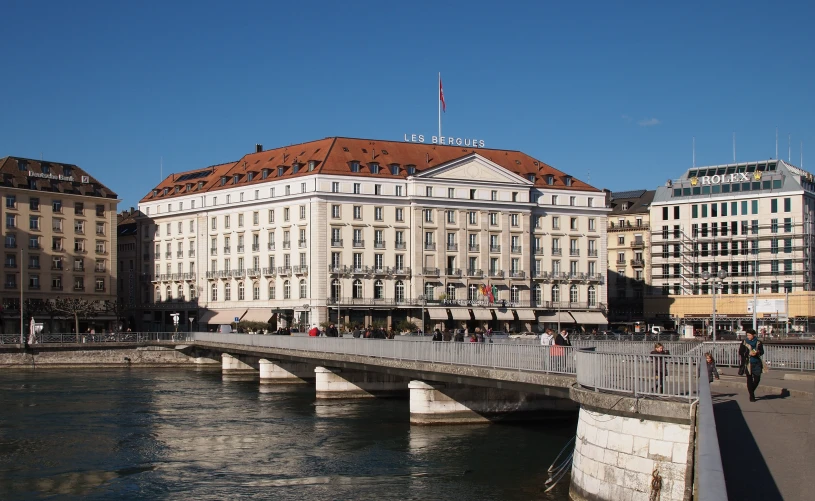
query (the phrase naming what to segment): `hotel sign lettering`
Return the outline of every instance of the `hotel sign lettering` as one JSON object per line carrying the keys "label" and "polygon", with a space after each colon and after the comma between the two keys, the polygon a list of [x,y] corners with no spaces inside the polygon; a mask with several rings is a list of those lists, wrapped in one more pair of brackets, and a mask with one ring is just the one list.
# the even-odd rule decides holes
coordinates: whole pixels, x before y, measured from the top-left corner
{"label": "hotel sign lettering", "polygon": [[[429,136],[430,140],[430,144],[451,145],[478,148],[485,148],[485,141],[473,138],[461,138],[441,136]],[[426,136],[419,134],[404,134],[404,142],[421,143],[426,143]]]}
{"label": "hotel sign lettering", "polygon": [[703,185],[715,185],[732,183],[749,182],[752,180],[756,181],[760,181],[762,177],[762,172],[757,171],[751,176],[746,173],[736,173],[719,175],[695,177],[691,177],[690,180],[692,186]]}

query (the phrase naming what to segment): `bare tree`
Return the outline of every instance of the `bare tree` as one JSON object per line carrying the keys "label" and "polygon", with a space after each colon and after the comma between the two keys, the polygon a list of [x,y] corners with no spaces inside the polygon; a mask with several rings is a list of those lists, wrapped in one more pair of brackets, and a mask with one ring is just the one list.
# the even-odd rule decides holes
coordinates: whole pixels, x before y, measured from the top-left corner
{"label": "bare tree", "polygon": [[104,307],[99,301],[90,301],[79,298],[60,298],[58,297],[50,303],[52,311],[68,315],[73,316],[75,323],[75,333],[77,342],[79,342],[79,318],[85,318],[93,316],[103,311]]}

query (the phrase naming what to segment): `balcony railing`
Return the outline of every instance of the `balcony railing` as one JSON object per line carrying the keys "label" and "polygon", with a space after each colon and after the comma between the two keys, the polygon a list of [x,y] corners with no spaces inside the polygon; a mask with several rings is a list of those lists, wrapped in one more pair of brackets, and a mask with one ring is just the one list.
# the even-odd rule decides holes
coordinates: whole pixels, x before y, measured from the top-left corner
{"label": "balcony railing", "polygon": [[385,247],[385,242],[383,241],[375,241],[374,244],[374,248],[379,249],[384,249]]}
{"label": "balcony railing", "polygon": [[553,247],[551,252],[553,256],[561,256],[562,254],[562,249],[560,248],[555,248]]}
{"label": "balcony railing", "polygon": [[484,276],[483,270],[479,269],[467,269],[466,272],[466,276],[471,277],[480,278]]}
{"label": "balcony railing", "polygon": [[275,250],[275,243],[273,242],[269,243],[268,243],[267,247],[269,251],[274,250]]}
{"label": "balcony railing", "polygon": [[457,251],[458,249],[458,247],[457,243],[449,242],[448,242],[446,246],[447,250],[450,251]]}
{"label": "balcony railing", "polygon": [[633,249],[640,249],[644,248],[644,241],[640,240],[638,241],[634,241],[630,243],[630,247]]}
{"label": "balcony railing", "polygon": [[307,244],[307,240],[298,240],[299,249],[300,248],[306,248]]}
{"label": "balcony railing", "polygon": [[84,285],[75,285],[73,288],[74,291],[84,291],[85,289]]}
{"label": "balcony railing", "polygon": [[468,251],[471,252],[479,252],[480,248],[480,245],[478,244],[469,244],[468,247]]}
{"label": "balcony railing", "polygon": [[12,283],[6,282],[5,284],[5,288],[8,289],[16,289],[17,287],[16,283]]}
{"label": "balcony railing", "polygon": [[598,255],[598,250],[596,249],[589,249],[588,252],[588,256],[591,257],[597,257]]}
{"label": "balcony railing", "polygon": [[430,250],[434,251],[436,250],[436,246],[435,243],[425,242],[424,245],[424,250]]}
{"label": "balcony railing", "polygon": [[580,254],[580,250],[576,248],[570,248],[569,252],[571,257],[578,257]]}
{"label": "balcony railing", "polygon": [[290,249],[291,247],[291,241],[285,240],[282,243],[283,249]]}
{"label": "balcony railing", "polygon": [[514,278],[521,279],[525,278],[525,272],[520,270],[511,270],[509,273],[510,278]]}
{"label": "balcony railing", "polygon": [[56,291],[61,291],[63,290],[63,286],[61,284],[57,285],[52,284],[51,286],[51,290]]}
{"label": "balcony railing", "polygon": [[425,276],[438,276],[439,274],[439,269],[437,268],[422,268],[422,274]]}
{"label": "balcony railing", "polygon": [[511,249],[511,253],[522,253],[522,246],[512,246]]}
{"label": "balcony railing", "polygon": [[40,284],[31,284],[30,282],[29,286],[29,290],[39,290],[40,288]]}
{"label": "balcony railing", "polygon": [[360,248],[364,247],[364,240],[353,240],[352,244],[354,248]]}
{"label": "balcony railing", "polygon": [[552,301],[545,301],[542,307],[548,309],[558,309],[562,310],[577,309],[600,310],[605,310],[606,308],[605,303],[575,302],[562,301],[558,302]]}
{"label": "balcony railing", "polygon": [[538,279],[548,280],[552,278],[549,271],[536,271],[534,272],[533,273],[533,278]]}
{"label": "balcony railing", "polygon": [[262,274],[265,276],[276,276],[276,269],[273,267],[267,267],[262,269]]}
{"label": "balcony railing", "polygon": [[223,248],[223,252],[227,254],[231,253],[231,247],[227,246],[226,246],[224,247]]}
{"label": "balcony railing", "polygon": [[544,255],[544,249],[541,247],[536,247],[534,248],[533,249],[533,254],[536,255]]}
{"label": "balcony railing", "polygon": [[38,263],[29,263],[28,265],[28,269],[40,269],[40,264]]}
{"label": "balcony railing", "polygon": [[632,259],[631,258],[630,263],[632,267],[643,267],[646,265],[645,264],[643,259]]}
{"label": "balcony railing", "polygon": [[5,242],[5,248],[16,248],[16,242],[11,242],[13,243],[7,242]]}
{"label": "balcony railing", "polygon": [[410,275],[411,273],[411,269],[410,267],[404,268],[398,268],[394,267],[389,269],[390,273],[394,275]]}
{"label": "balcony railing", "polygon": [[292,271],[291,267],[285,266],[281,267],[278,267],[278,275],[283,276],[287,276],[291,275]]}
{"label": "balcony railing", "polygon": [[217,255],[217,248],[211,248],[210,250],[210,254],[213,256]]}
{"label": "balcony railing", "polygon": [[247,269],[246,274],[247,272],[247,276],[252,277],[256,277],[260,275],[262,271],[258,268],[253,268],[251,269]]}
{"label": "balcony railing", "polygon": [[183,254],[183,250],[180,250],[176,252],[177,259],[178,258],[183,258],[184,252]]}
{"label": "balcony railing", "polygon": [[188,257],[194,257],[195,255],[195,251],[194,249],[190,249],[188,252]]}
{"label": "balcony railing", "polygon": [[17,265],[16,262],[6,261],[5,263],[5,267],[10,268],[16,268]]}
{"label": "balcony railing", "polygon": [[258,244],[253,244],[252,247],[252,251],[254,252],[258,252],[260,248],[260,245]]}
{"label": "balcony railing", "polygon": [[343,239],[332,239],[331,242],[331,246],[334,247],[342,247],[343,245]]}
{"label": "balcony railing", "polygon": [[460,269],[452,268],[448,268],[446,269],[445,270],[445,275],[449,277],[461,277],[462,275],[462,270]]}
{"label": "balcony railing", "polygon": [[301,265],[299,266],[294,266],[293,269],[294,274],[300,275],[304,275],[308,273],[308,266],[306,265]]}
{"label": "balcony railing", "polygon": [[503,278],[504,276],[504,271],[502,270],[492,269],[494,270],[489,270],[489,276],[493,278]]}
{"label": "balcony railing", "polygon": [[492,253],[497,253],[501,252],[501,245],[490,245],[489,251]]}
{"label": "balcony railing", "polygon": [[396,241],[395,243],[395,247],[397,250],[401,250],[406,249],[406,242],[402,241]]}
{"label": "balcony railing", "polygon": [[626,222],[622,224],[613,222],[609,222],[608,231],[623,231],[635,229],[640,230],[649,230],[649,224],[645,223],[637,224],[633,224],[629,222]]}
{"label": "balcony railing", "polygon": [[237,248],[237,252],[239,253],[243,253],[245,250],[245,246],[243,245],[238,245]]}

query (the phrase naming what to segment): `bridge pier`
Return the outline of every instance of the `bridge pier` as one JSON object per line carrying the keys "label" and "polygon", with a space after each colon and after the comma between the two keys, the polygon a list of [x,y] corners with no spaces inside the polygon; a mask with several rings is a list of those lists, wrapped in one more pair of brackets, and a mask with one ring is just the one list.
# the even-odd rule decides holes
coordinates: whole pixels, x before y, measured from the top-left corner
{"label": "bridge pier", "polygon": [[648,499],[652,494],[652,475],[656,471],[662,480],[658,498],[664,501],[680,501],[690,498],[693,483],[692,472],[694,435],[690,418],[691,406],[688,402],[666,401],[633,398],[595,392],[573,387],[571,391],[572,398],[581,403],[573,460],[569,498],[579,501],[609,501],[623,499]]}
{"label": "bridge pier", "polygon": [[523,421],[555,419],[574,416],[578,409],[577,405],[571,400],[534,393],[521,392],[503,389],[413,380],[409,383],[410,395],[410,424],[432,425],[453,424],[478,424],[499,421]]}
{"label": "bridge pier", "polygon": [[315,366],[304,362],[294,362],[277,360],[259,359],[260,383],[265,384],[300,384],[305,383],[315,378]]}
{"label": "bridge pier", "polygon": [[226,353],[222,353],[222,374],[240,374],[255,375],[258,371],[258,357],[245,356],[239,355],[234,355]]}
{"label": "bridge pier", "polygon": [[403,377],[380,373],[323,367],[317,366],[315,370],[316,380],[316,399],[349,399],[398,396],[406,394],[408,387],[408,381]]}

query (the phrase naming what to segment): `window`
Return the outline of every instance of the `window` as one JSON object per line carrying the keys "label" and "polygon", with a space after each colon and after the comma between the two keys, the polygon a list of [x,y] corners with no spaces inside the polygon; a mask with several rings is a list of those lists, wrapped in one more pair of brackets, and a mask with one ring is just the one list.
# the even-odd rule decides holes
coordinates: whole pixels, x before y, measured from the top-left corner
{"label": "window", "polygon": [[426,189],[426,196],[428,197],[432,197],[433,195],[433,188],[429,186],[427,186]]}
{"label": "window", "polygon": [[520,220],[519,214],[511,214],[510,217],[511,226],[516,227],[520,226],[519,220]]}
{"label": "window", "polygon": [[696,204],[692,205],[692,218],[698,218],[698,205],[694,205]]}
{"label": "window", "polygon": [[300,207],[299,205],[299,216],[301,220],[307,219],[306,218],[306,207],[305,205],[301,205]]}
{"label": "window", "polygon": [[559,218],[559,216],[553,216],[552,219],[552,228],[553,230],[557,230],[560,229]]}
{"label": "window", "polygon": [[8,208],[15,208],[16,206],[16,196],[14,195],[7,195],[6,198],[6,203],[5,207]]}
{"label": "window", "polygon": [[394,297],[396,302],[404,302],[405,298],[405,288],[404,284],[401,280],[397,280],[395,284],[395,292]]}
{"label": "window", "polygon": [[570,206],[576,206],[576,197],[574,196],[570,196]]}
{"label": "window", "polygon": [[362,281],[358,279],[353,280],[352,289],[352,298],[357,299],[358,299],[362,298],[363,294]]}
{"label": "window", "polygon": [[268,288],[268,295],[269,299],[276,299],[276,285],[274,282],[270,282]]}
{"label": "window", "polygon": [[[213,301],[217,301],[218,299],[218,288],[217,283],[213,283],[211,286],[210,300]],[[158,301],[161,298],[157,298]]]}
{"label": "window", "polygon": [[449,224],[455,224],[455,211],[449,210],[447,212],[446,210],[447,222]]}
{"label": "window", "polygon": [[397,208],[395,212],[395,219],[400,222],[404,221],[404,212],[402,208]]}
{"label": "window", "polygon": [[434,222],[433,221],[433,211],[430,209],[424,209],[424,221],[430,223]]}
{"label": "window", "polygon": [[374,219],[377,221],[382,221],[383,219],[383,208],[381,207],[375,207],[374,212]]}
{"label": "window", "polygon": [[551,293],[552,301],[555,302],[560,302],[560,290],[559,285],[553,285],[551,289]]}
{"label": "window", "polygon": [[361,206],[354,206],[353,209],[353,218],[357,220],[363,219],[362,218],[362,210]]}
{"label": "window", "polygon": [[229,215],[225,215],[224,218],[224,227],[225,229],[229,229],[230,227],[230,217]]}
{"label": "window", "polygon": [[285,280],[283,284],[283,292],[284,296],[283,299],[291,299],[291,285],[289,280]]}
{"label": "window", "polygon": [[274,209],[270,209],[268,212],[268,222],[270,223],[274,223],[275,219],[274,214],[275,214]]}
{"label": "window", "polygon": [[84,204],[80,202],[76,202],[75,205],[75,215],[83,215],[84,213]]}
{"label": "window", "polygon": [[556,195],[552,195],[551,198],[551,204],[554,205],[558,205],[558,196]]}
{"label": "window", "polygon": [[498,199],[498,192],[495,190],[491,190],[491,198],[489,198],[493,201],[497,201]]}
{"label": "window", "polygon": [[784,233],[788,233],[792,231],[792,225],[791,218],[784,218]]}
{"label": "window", "polygon": [[299,298],[301,299],[305,299],[308,297],[307,290],[307,284],[305,279],[301,279],[299,283]]}
{"label": "window", "polygon": [[338,182],[332,182],[331,185],[331,192],[336,193],[338,193],[340,190],[340,183]]}
{"label": "window", "polygon": [[468,220],[469,224],[473,225],[477,224],[478,219],[477,218],[477,212],[473,211],[469,211],[468,214]]}
{"label": "window", "polygon": [[40,217],[36,216],[31,215],[33,216],[29,216],[29,229],[34,230],[38,230],[40,229],[39,222],[39,218]]}
{"label": "window", "polygon": [[757,200],[752,200],[751,203],[752,214],[758,214],[759,206],[759,201]]}
{"label": "window", "polygon": [[791,198],[784,198],[784,212],[790,212],[791,210]]}
{"label": "window", "polygon": [[253,211],[253,225],[257,226],[259,223],[259,212],[255,211],[254,213]]}
{"label": "window", "polygon": [[453,188],[448,188],[448,198],[455,198],[455,189]]}
{"label": "window", "polygon": [[578,230],[578,218],[574,217],[571,217],[570,220],[570,229],[573,230]]}
{"label": "window", "polygon": [[288,222],[290,219],[290,209],[289,207],[285,207],[283,211],[283,218],[284,222]]}
{"label": "window", "polygon": [[778,199],[771,199],[771,213],[777,213],[778,211]]}
{"label": "window", "polygon": [[492,226],[497,226],[498,224],[498,214],[494,212],[490,212],[492,213],[489,213],[489,224]]}
{"label": "window", "polygon": [[572,285],[570,288],[570,303],[577,303],[578,301],[578,289],[576,285]]}
{"label": "window", "polygon": [[340,218],[340,205],[332,205],[332,211],[331,209],[332,218]]}

